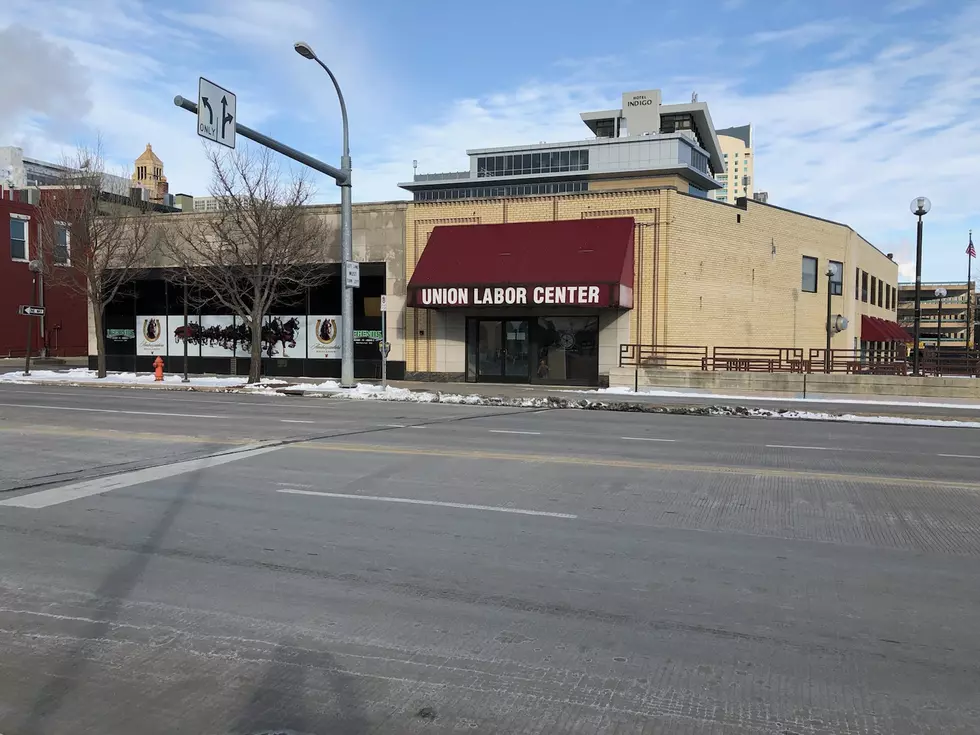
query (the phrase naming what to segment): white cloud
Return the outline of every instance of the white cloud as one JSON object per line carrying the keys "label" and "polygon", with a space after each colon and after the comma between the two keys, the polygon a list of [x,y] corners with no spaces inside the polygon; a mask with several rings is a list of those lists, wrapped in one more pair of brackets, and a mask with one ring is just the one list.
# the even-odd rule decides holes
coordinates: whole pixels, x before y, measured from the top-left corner
{"label": "white cloud", "polygon": [[[29,53],[52,61],[61,75],[30,75],[31,89],[0,112],[0,143],[28,141],[31,155],[52,158],[101,130],[112,163],[129,164],[149,141],[163,158],[173,191],[203,192],[209,171],[190,115],[172,106],[174,94],[193,96],[198,74],[237,91],[241,121],[331,162],[339,157],[339,113],[335,94],[323,70],[293,54],[294,39],[312,43],[342,81],[350,110],[356,201],[408,197],[396,184],[411,178],[414,158],[421,173],[464,169],[467,148],[589,137],[578,112],[616,107],[622,91],[660,86],[666,101],[685,101],[695,88],[719,126],[755,124],[757,188],[769,191],[773,203],[848,223],[903,264],[913,261],[914,221],[906,208],[913,195],[929,194],[935,207],[927,219],[927,273],[938,262],[959,270],[968,220],[975,212],[974,175],[980,166],[980,55],[975,54],[975,28],[980,27],[980,6],[971,2],[952,20],[935,13],[914,34],[892,32],[889,26],[862,24],[857,34],[828,18],[743,36],[702,31],[700,39],[650,41],[645,49],[616,49],[616,56],[597,60],[560,58],[523,83],[482,90],[411,115],[397,105],[413,88],[345,13],[349,5],[306,0],[276,2],[217,0],[189,12],[125,0],[8,0],[0,5],[0,29],[14,22],[41,32]],[[706,59],[701,72],[682,67],[670,76],[665,61],[694,48]],[[337,200],[333,182],[320,180],[323,200]],[[911,0],[894,0],[891,11],[912,9]],[[741,0],[725,0],[725,9],[748,8]],[[818,58],[815,43],[836,45]],[[0,42],[0,53],[22,55]],[[18,83],[7,73],[0,86]],[[790,58],[777,69],[772,59]],[[888,23],[908,20],[892,14]]]}

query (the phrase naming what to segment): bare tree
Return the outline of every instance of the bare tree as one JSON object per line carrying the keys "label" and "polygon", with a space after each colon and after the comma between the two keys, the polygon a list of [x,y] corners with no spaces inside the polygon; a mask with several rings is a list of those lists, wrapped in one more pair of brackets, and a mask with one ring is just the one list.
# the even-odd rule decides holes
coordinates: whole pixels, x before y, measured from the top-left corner
{"label": "bare tree", "polygon": [[40,203],[41,218],[42,262],[48,282],[85,297],[92,310],[96,337],[98,378],[106,377],[106,363],[104,318],[106,306],[117,297],[122,289],[139,277],[159,234],[152,221],[152,214],[146,203],[132,199],[125,178],[106,174],[101,144],[92,149],[80,149],[64,162],[65,172],[54,186],[43,190]]}
{"label": "bare tree", "polygon": [[169,257],[182,271],[179,276],[239,317],[248,330],[250,358],[249,383],[259,382],[261,375],[262,335],[265,318],[275,303],[302,293],[328,280],[323,258],[325,228],[321,219],[307,209],[314,192],[308,179],[301,175],[284,178],[271,151],[241,147],[229,153],[209,152],[213,175],[210,192],[217,202],[217,211],[174,218],[175,226],[168,231]]}

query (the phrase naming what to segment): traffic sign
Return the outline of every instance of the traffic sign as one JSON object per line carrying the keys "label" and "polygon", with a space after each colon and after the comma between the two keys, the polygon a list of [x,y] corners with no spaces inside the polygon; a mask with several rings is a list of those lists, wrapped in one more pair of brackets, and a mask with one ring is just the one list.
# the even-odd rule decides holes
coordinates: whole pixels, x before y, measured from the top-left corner
{"label": "traffic sign", "polygon": [[45,312],[45,307],[41,306],[36,306],[22,305],[18,307],[18,312],[20,315],[35,316],[44,316]]}
{"label": "traffic sign", "polygon": [[360,288],[359,262],[347,261],[345,269],[345,284],[347,288]]}
{"label": "traffic sign", "polygon": [[382,312],[386,312],[387,301],[386,300],[386,295],[382,294],[380,297],[380,311]]}
{"label": "traffic sign", "polygon": [[230,148],[235,149],[236,117],[236,95],[202,77],[199,80],[198,117],[198,132],[200,136]]}

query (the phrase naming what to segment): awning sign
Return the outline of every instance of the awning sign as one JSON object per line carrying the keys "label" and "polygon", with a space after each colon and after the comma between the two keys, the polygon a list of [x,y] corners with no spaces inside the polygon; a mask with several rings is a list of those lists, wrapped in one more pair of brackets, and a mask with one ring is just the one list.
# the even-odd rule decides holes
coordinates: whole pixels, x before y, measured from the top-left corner
{"label": "awning sign", "polygon": [[609,304],[609,285],[529,285],[498,287],[468,286],[420,288],[416,289],[414,301],[415,305],[425,307],[509,306],[533,306],[556,305],[591,306],[601,307]]}

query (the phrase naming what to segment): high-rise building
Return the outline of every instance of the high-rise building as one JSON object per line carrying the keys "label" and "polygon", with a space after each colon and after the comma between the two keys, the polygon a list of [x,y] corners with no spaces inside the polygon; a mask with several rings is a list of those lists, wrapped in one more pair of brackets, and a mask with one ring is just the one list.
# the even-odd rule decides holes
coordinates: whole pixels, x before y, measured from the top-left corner
{"label": "high-rise building", "polygon": [[724,186],[712,192],[711,198],[733,204],[738,197],[754,198],[754,155],[752,147],[752,125],[749,124],[715,131],[721,148],[726,170],[717,177]]}

